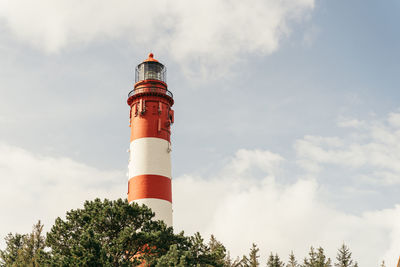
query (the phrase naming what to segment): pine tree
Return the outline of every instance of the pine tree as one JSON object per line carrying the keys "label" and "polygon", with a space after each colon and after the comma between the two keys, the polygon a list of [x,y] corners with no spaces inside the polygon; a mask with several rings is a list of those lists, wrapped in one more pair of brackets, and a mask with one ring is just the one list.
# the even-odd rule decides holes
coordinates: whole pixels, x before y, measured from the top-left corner
{"label": "pine tree", "polygon": [[325,256],[323,248],[321,247],[318,248],[317,253],[313,247],[311,247],[309,254],[309,259],[305,258],[304,261],[303,267],[331,267],[331,260]]}
{"label": "pine tree", "polygon": [[250,248],[249,258],[248,258],[245,256],[243,256],[242,262],[242,266],[245,267],[257,267],[259,266],[259,262],[258,260],[259,256],[258,251],[259,253],[259,249],[256,244],[253,243],[252,246],[251,250]]}
{"label": "pine tree", "polygon": [[280,260],[280,258],[276,253],[275,256],[271,253],[268,259],[267,263],[267,267],[284,267],[284,263]]}
{"label": "pine tree", "polygon": [[316,267],[317,257],[317,255],[314,248],[311,246],[309,254],[309,258],[305,258],[304,261],[303,266],[301,267]]}
{"label": "pine tree", "polygon": [[210,252],[213,258],[213,261],[219,265],[223,266],[225,264],[226,254],[226,249],[224,245],[216,239],[214,235],[211,235],[210,240],[208,244],[209,249],[210,247]]}
{"label": "pine tree", "polygon": [[224,267],[225,265],[226,250],[224,246],[212,236],[210,241],[207,246],[199,233],[194,234],[196,235],[189,237],[189,242],[183,246],[180,244],[176,244],[172,245],[167,253],[157,258],[152,257],[152,255],[146,260],[147,266],[166,267],[166,266],[175,267],[195,266],[208,267]]}
{"label": "pine tree", "polygon": [[272,253],[273,252],[271,252],[268,258],[267,263],[267,267],[273,267],[274,263],[274,257]]}
{"label": "pine tree", "polygon": [[284,267],[284,263],[280,260],[280,257],[276,254],[275,253],[274,260],[274,267]]}
{"label": "pine tree", "polygon": [[33,226],[33,231],[29,234],[24,235],[16,234],[14,235],[10,234],[5,238],[6,242],[6,248],[4,251],[0,251],[0,266],[25,266],[32,267],[41,266],[41,263],[45,258],[46,253],[44,252],[45,244],[45,239],[42,233],[43,231],[43,226],[39,220],[38,223]]}
{"label": "pine tree", "polygon": [[18,259],[24,244],[23,240],[25,236],[18,233],[14,235],[10,233],[5,237],[6,244],[6,248],[4,250],[0,250],[0,266],[12,266],[17,260]]}
{"label": "pine tree", "polygon": [[159,257],[167,253],[172,245],[181,241],[188,243],[182,235],[174,236],[172,228],[168,228],[161,221],[153,221],[154,213],[148,208],[135,203],[129,204],[127,200],[118,199],[114,201],[96,199],[92,201],[86,201],[82,209],[78,209],[67,212],[65,219],[57,218],[49,233],[47,233],[46,244],[50,249],[49,265],[54,266],[126,266],[134,264],[140,264],[145,256]]}
{"label": "pine tree", "polygon": [[183,252],[178,249],[176,244],[172,245],[171,244],[170,250],[164,255],[160,257],[155,265],[157,267],[166,267],[166,266],[183,267],[188,266],[187,259],[192,257],[189,252],[185,251]]}
{"label": "pine tree", "polygon": [[318,248],[317,259],[317,267],[332,267],[330,258],[327,258],[324,253],[324,249],[321,247]]}
{"label": "pine tree", "polygon": [[259,253],[259,249],[256,244],[253,243],[252,246],[249,256],[250,261],[250,265],[251,267],[255,267],[259,266],[259,263],[258,258],[260,257],[258,253]]}
{"label": "pine tree", "polygon": [[300,265],[298,264],[293,252],[292,250],[291,253],[289,256],[289,261],[287,265],[285,266],[288,267],[299,267]]}
{"label": "pine tree", "polygon": [[31,234],[25,236],[24,241],[24,248],[22,253],[22,257],[24,262],[30,262],[30,266],[40,266],[41,258],[45,255],[44,251],[45,245],[45,238],[43,235],[43,225],[39,220],[38,223],[34,225]]}
{"label": "pine tree", "polygon": [[238,257],[234,260],[231,258],[230,253],[231,252],[228,252],[225,259],[224,266],[225,267],[241,267],[242,265],[242,260]]}
{"label": "pine tree", "polygon": [[353,265],[352,254],[349,248],[343,243],[341,247],[338,249],[337,258],[336,256],[337,263],[335,263],[335,266],[338,267],[356,267],[358,263],[354,263]]}

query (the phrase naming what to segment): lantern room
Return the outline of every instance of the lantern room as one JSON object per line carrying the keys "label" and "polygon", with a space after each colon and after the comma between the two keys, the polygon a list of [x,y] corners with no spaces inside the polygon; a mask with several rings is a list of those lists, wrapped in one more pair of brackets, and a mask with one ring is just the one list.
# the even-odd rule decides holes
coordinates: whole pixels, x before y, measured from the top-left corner
{"label": "lantern room", "polygon": [[166,70],[165,66],[157,61],[154,57],[152,53],[150,53],[147,59],[136,67],[135,76],[135,83],[137,83],[144,80],[157,80],[166,83]]}

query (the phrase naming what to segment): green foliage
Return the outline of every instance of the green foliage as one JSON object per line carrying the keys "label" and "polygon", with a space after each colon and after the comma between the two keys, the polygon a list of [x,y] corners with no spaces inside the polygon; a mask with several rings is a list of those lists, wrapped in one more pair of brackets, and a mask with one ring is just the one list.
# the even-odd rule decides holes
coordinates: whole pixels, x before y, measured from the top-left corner
{"label": "green foliage", "polygon": [[158,259],[154,260],[156,261],[151,265],[155,265],[156,267],[171,266],[183,267],[188,266],[188,259],[192,259],[193,255],[191,255],[189,251],[187,251],[179,250],[176,244],[175,244],[171,246],[169,251]]}
{"label": "green foliage", "polygon": [[312,247],[311,248],[309,254],[309,258],[305,258],[304,261],[303,267],[331,267],[331,260],[325,256],[324,251],[322,247],[319,247],[317,251]]}
{"label": "green foliage", "polygon": [[242,265],[242,259],[241,261],[239,257],[237,257],[234,261],[231,257],[229,251],[228,252],[225,258],[224,262],[224,266],[227,267],[241,267]]}
{"label": "green foliage", "polygon": [[213,260],[217,265],[218,266],[223,266],[225,265],[225,261],[227,257],[226,249],[224,245],[216,239],[214,235],[211,235],[210,241],[209,241],[208,245],[210,249],[211,254],[213,258]]}
{"label": "green foliage", "polygon": [[199,233],[187,238],[182,233],[175,235],[171,227],[167,228],[163,222],[151,220],[155,215],[149,208],[135,204],[130,204],[125,200],[120,200],[113,201],[97,199],[93,201],[86,201],[83,208],[67,212],[65,220],[58,218],[45,239],[42,234],[43,226],[39,223],[35,225],[32,233],[27,235],[9,234],[6,238],[6,247],[5,251],[0,250],[0,266],[25,267],[52,266],[135,266],[144,263],[148,266],[193,266],[206,267],[210,266],[223,267],[225,263],[226,251],[224,246],[212,236],[209,243],[205,244]]}
{"label": "green foliage", "polygon": [[289,260],[287,265],[285,266],[288,267],[298,267],[300,266],[297,261],[294,255],[293,251],[291,251],[291,254],[289,256]]}
{"label": "green foliage", "polygon": [[40,266],[42,261],[45,259],[46,253],[44,252],[45,244],[45,240],[42,234],[43,230],[43,226],[40,221],[34,225],[31,233],[26,235],[16,234],[14,235],[10,233],[5,239],[6,241],[6,250],[0,250],[0,266],[11,266],[9,267],[24,266],[33,267]]}
{"label": "green foliage", "polygon": [[224,260],[226,255],[225,252],[226,251],[225,247],[212,236],[210,241],[207,246],[199,233],[196,233],[195,235],[189,238],[189,244],[187,247],[179,249],[177,245],[172,245],[168,253],[158,258],[151,260],[147,261],[151,267],[154,265],[157,267],[170,266],[202,266],[206,267],[210,266],[223,267],[225,263]]}
{"label": "green foliage", "polygon": [[0,266],[12,266],[18,259],[23,247],[24,241],[23,243],[24,236],[19,234],[14,235],[10,233],[5,237],[6,245],[6,249],[4,250],[0,250]]}
{"label": "green foliage", "polygon": [[284,267],[284,263],[280,260],[280,258],[276,253],[275,256],[271,253],[268,259],[267,263],[267,267]]}
{"label": "green foliage", "polygon": [[[162,222],[153,220],[154,214],[148,207],[135,204],[130,204],[125,200],[118,199],[114,201],[96,199],[93,201],[86,201],[83,208],[67,212],[65,220],[58,218],[45,239],[43,235],[43,225],[39,222],[35,224],[30,234],[8,234],[6,238],[6,248],[0,251],[0,267],[10,267],[65,266],[136,266],[144,264],[149,267],[167,267],[171,266],[184,267],[188,266],[205,267],[259,267],[259,248],[253,243],[248,255],[232,260],[224,245],[212,235],[207,245],[199,233],[186,238],[183,233],[176,234]],[[298,264],[292,251],[289,257],[289,262],[285,265],[277,254],[270,254],[267,261],[267,267],[332,267],[330,259],[325,256],[323,248],[319,247],[316,251],[312,246],[302,265]],[[344,243],[338,250],[335,267],[358,267],[358,263],[353,261],[352,254]],[[385,267],[386,263],[382,262],[381,267]]]}
{"label": "green foliage", "polygon": [[253,242],[252,247],[250,250],[249,257],[245,256],[243,256],[243,258],[241,262],[241,266],[246,267],[256,267],[260,265],[258,259],[260,257],[259,254],[259,249],[256,244],[255,245]]}
{"label": "green foliage", "polygon": [[97,199],[93,201],[85,201],[83,209],[72,210],[67,213],[65,221],[60,218],[56,219],[55,223],[47,235],[46,244],[51,250],[49,260],[46,264],[60,266],[130,266],[133,264],[139,264],[143,259],[143,255],[151,250],[151,254],[155,257],[167,253],[171,245],[177,243],[186,241],[183,235],[174,235],[172,228],[167,228],[163,222],[151,220],[155,214],[147,207],[134,204],[130,204],[125,200],[120,199],[113,201]]}
{"label": "green foliage", "polygon": [[353,265],[352,254],[349,249],[345,244],[341,244],[343,245],[338,249],[338,251],[336,259],[338,261],[334,264],[335,266],[336,267],[355,267],[359,264],[355,263]]}

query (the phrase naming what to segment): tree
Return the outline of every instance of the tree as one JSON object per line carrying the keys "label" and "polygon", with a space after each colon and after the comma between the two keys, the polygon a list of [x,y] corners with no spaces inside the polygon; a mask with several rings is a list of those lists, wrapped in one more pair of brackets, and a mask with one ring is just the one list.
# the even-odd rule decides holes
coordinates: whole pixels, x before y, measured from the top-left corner
{"label": "tree", "polygon": [[332,267],[330,258],[327,258],[324,253],[324,249],[321,247],[318,248],[317,259],[317,267]]}
{"label": "tree", "polygon": [[352,255],[349,248],[343,243],[341,247],[338,250],[338,252],[336,258],[337,262],[335,264],[336,267],[353,267],[357,266],[357,262],[353,264]]}
{"label": "tree", "polygon": [[214,235],[211,235],[210,240],[208,244],[209,248],[210,248],[210,252],[213,258],[213,261],[217,264],[221,266],[224,266],[225,264],[225,260],[227,257],[226,249],[224,245],[216,239]]}
{"label": "tree", "polygon": [[248,259],[247,256],[243,256],[241,263],[242,266],[245,267],[255,267],[259,266],[259,263],[258,258],[260,257],[258,253],[259,253],[259,249],[256,244],[252,243],[252,249],[251,247]]}
{"label": "tree", "polygon": [[31,267],[42,266],[136,266],[144,263],[148,266],[210,266],[223,267],[226,255],[224,246],[212,236],[208,246],[198,232],[192,237],[185,237],[183,233],[175,235],[172,228],[168,228],[162,221],[153,221],[154,214],[148,207],[135,204],[130,204],[125,200],[118,199],[114,201],[96,199],[92,201],[86,201],[83,208],[67,212],[65,220],[57,218],[46,238],[42,234],[43,226],[40,222],[34,226],[32,233],[27,235],[9,234],[6,238],[6,250],[0,250],[0,266],[27,266]]}
{"label": "tree", "polygon": [[292,250],[291,253],[289,256],[289,261],[287,265],[285,266],[288,267],[299,267],[300,265],[298,264],[294,254]]}
{"label": "tree", "polygon": [[0,250],[0,266],[11,266],[16,262],[19,257],[20,254],[23,247],[23,240],[24,236],[18,233],[14,235],[10,233],[5,237],[6,245],[6,249],[4,250]]}
{"label": "tree", "polygon": [[312,247],[311,248],[309,254],[309,259],[305,258],[304,261],[303,267],[331,267],[331,260],[325,256],[324,251],[322,247],[319,247],[317,251]]}
{"label": "tree", "polygon": [[39,220],[38,223],[33,226],[33,231],[29,234],[24,235],[18,234],[12,235],[10,232],[5,239],[6,241],[6,249],[0,252],[0,266],[26,266],[33,267],[40,266],[46,254],[44,251],[45,245],[45,239],[42,233],[43,231],[43,226]]}
{"label": "tree", "polygon": [[224,266],[227,267],[241,267],[242,265],[242,261],[238,256],[234,261],[231,257],[229,251],[228,251],[225,259]]}
{"label": "tree", "polygon": [[46,239],[46,245],[50,248],[49,257],[46,264],[58,266],[129,266],[142,263],[146,255],[158,257],[167,253],[171,245],[176,244],[187,246],[187,241],[183,234],[174,235],[172,228],[167,228],[163,222],[152,220],[154,214],[149,208],[135,204],[130,204],[125,200],[118,199],[114,201],[96,199],[92,201],[85,201],[83,209],[72,210],[67,212],[66,219],[57,218]]}
{"label": "tree", "polygon": [[224,260],[225,256],[225,247],[212,236],[210,241],[207,246],[199,233],[196,233],[195,235],[189,238],[189,244],[186,250],[184,249],[179,249],[176,245],[172,245],[168,253],[158,258],[148,261],[149,265],[158,267],[173,266],[200,266],[209,267],[213,266],[218,267],[223,267],[225,264]]}
{"label": "tree", "polygon": [[45,246],[45,238],[43,235],[43,225],[39,219],[38,223],[33,226],[33,230],[29,235],[25,235],[24,240],[24,246],[21,255],[22,260],[25,264],[25,266],[40,266],[40,264],[44,259],[46,257],[46,253],[44,252]]}
{"label": "tree", "polygon": [[183,267],[188,266],[188,259],[192,258],[192,255],[187,251],[183,251],[179,250],[176,244],[175,244],[171,246],[169,251],[158,259],[152,264],[150,265],[154,265],[157,267],[163,267],[170,266]]}
{"label": "tree", "polygon": [[267,263],[267,267],[284,267],[284,263],[280,260],[280,258],[276,253],[275,256],[271,253],[268,259]]}
{"label": "tree", "polygon": [[304,263],[302,267],[316,267],[317,257],[317,253],[316,253],[314,248],[311,246],[309,254],[309,258],[308,259],[306,258],[304,259]]}

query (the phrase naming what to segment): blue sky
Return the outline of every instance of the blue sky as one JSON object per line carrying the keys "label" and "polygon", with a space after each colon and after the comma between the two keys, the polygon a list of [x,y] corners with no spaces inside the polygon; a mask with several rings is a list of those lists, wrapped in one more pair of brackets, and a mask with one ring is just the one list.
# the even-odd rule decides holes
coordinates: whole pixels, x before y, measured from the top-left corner
{"label": "blue sky", "polygon": [[[0,80],[1,84],[0,115],[0,185],[2,207],[9,215],[0,226],[2,236],[11,231],[27,232],[36,219],[42,219],[48,225],[58,216],[96,196],[110,198],[125,197],[129,139],[127,95],[133,86],[134,67],[151,53],[167,67],[169,89],[174,93],[176,121],[173,127],[174,223],[177,229],[217,235],[235,255],[246,253],[252,242],[258,243],[265,256],[273,249],[285,258],[292,248],[299,258],[304,257],[310,245],[324,246],[332,258],[342,241],[348,243],[362,266],[376,266],[384,259],[393,266],[400,249],[400,201],[397,193],[400,185],[400,148],[399,71],[400,54],[399,1],[253,0],[248,2],[234,1],[123,1],[116,3],[105,1],[42,1],[0,1]],[[233,232],[251,228],[238,239],[231,237]],[[291,221],[300,221],[296,227]]]}

